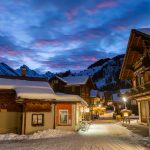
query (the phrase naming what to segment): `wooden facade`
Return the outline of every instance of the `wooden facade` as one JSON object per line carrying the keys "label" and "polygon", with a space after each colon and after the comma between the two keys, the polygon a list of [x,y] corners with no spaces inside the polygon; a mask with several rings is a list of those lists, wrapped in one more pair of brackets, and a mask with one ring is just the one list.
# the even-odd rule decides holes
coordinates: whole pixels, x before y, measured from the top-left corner
{"label": "wooden facade", "polygon": [[[7,133],[12,132],[10,133],[26,134],[31,133],[38,130],[47,129],[51,127],[49,124],[48,126],[49,120],[43,120],[43,124],[37,126],[32,123],[33,118],[33,114],[38,115],[36,114],[41,115],[46,118],[49,114],[53,121],[52,115],[52,104],[49,100],[43,99],[39,100],[35,99],[24,99],[20,97],[17,97],[17,93],[15,89],[15,83],[13,86],[11,83],[13,80],[14,84],[16,81],[20,81],[20,83],[23,83],[27,81],[27,86],[30,81],[33,83],[32,81],[42,82],[46,83],[46,79],[40,78],[19,77],[10,76],[6,76],[0,75],[0,82],[4,79],[7,83],[2,83],[2,85],[5,84],[4,89],[0,84],[0,119],[3,121],[0,121],[0,133]],[[10,81],[10,86],[9,84]],[[52,125],[53,127],[53,122]]]}
{"label": "wooden facade", "polygon": [[150,35],[148,31],[150,31],[150,29],[142,29],[140,30],[132,30],[130,36],[126,53],[123,63],[122,68],[120,74],[120,79],[127,79],[131,81],[133,87],[128,95],[128,98],[132,100],[136,100],[138,103],[139,117],[140,122],[144,123],[149,124],[150,108]]}
{"label": "wooden facade", "polygon": [[[17,102],[16,96],[16,92],[13,90],[0,90],[0,118],[4,121],[1,121],[0,126],[0,133],[7,133],[12,132],[20,134],[24,133],[22,134],[32,133],[32,129],[29,133],[28,131],[27,124],[33,126],[31,122],[27,122],[28,117],[27,119],[29,113],[35,114],[39,113],[38,114],[46,115],[44,114],[48,112],[51,113],[52,111],[52,103],[48,101],[41,100],[22,100],[22,102]],[[49,122],[49,120],[43,120],[44,123]],[[52,124],[53,126],[53,123]],[[43,125],[44,127],[44,124]]]}
{"label": "wooden facade", "polygon": [[8,112],[20,112],[22,111],[21,107],[22,108],[20,104],[16,103],[15,99],[16,101],[16,92],[13,90],[0,90],[0,113],[2,110],[6,110]]}
{"label": "wooden facade", "polygon": [[[66,97],[69,95],[56,95],[53,91],[49,85],[48,81],[41,79],[30,78],[26,77],[23,79],[23,77],[8,77],[0,76],[0,120],[1,118],[0,125],[0,133],[8,133],[29,134],[41,130],[51,129],[55,128],[71,130],[77,130],[79,127],[79,121],[81,121],[82,117],[80,114],[80,109],[86,105],[78,96],[72,96]],[[25,92],[18,96],[18,89],[17,84],[21,88],[21,92]],[[25,93],[29,91],[29,95]],[[66,120],[66,114],[67,116],[67,123]],[[21,80],[24,80],[23,83]],[[41,95],[38,93],[41,92]],[[34,82],[31,81],[36,81]],[[52,100],[51,98],[52,95]]]}
{"label": "wooden facade", "polygon": [[16,92],[14,90],[0,89],[0,120],[1,118],[0,125],[0,133],[6,133],[10,132],[19,133],[20,135],[21,131],[21,125],[22,127],[21,121],[22,117],[21,119],[22,106],[15,101],[16,99]]}
{"label": "wooden facade", "polygon": [[46,101],[42,100],[44,101],[40,100],[42,101],[38,100],[24,100],[23,107],[24,105],[24,110],[28,112],[51,112],[52,110],[52,102]]}
{"label": "wooden facade", "polygon": [[53,88],[54,92],[60,92],[64,93],[65,91],[65,86],[67,83],[57,76],[53,76],[55,77],[52,77],[49,81],[51,87]]}
{"label": "wooden facade", "polygon": [[54,90],[56,92],[62,92],[67,94],[71,94],[78,95],[82,98],[89,104],[91,103],[90,91],[95,88],[94,84],[91,78],[89,77],[86,83],[78,84],[67,85],[67,82],[63,81],[64,80],[56,76],[54,77],[53,78],[49,80],[50,85]]}

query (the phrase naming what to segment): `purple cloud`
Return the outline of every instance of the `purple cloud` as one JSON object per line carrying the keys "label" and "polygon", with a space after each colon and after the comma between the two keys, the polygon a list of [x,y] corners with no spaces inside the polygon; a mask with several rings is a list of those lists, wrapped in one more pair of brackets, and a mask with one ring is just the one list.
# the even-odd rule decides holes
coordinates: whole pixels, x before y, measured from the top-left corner
{"label": "purple cloud", "polygon": [[23,63],[34,69],[45,71],[47,70],[55,72],[69,70],[80,70],[84,69],[93,62],[106,57],[112,57],[118,54],[124,53],[125,51],[130,31],[133,28],[149,27],[150,22],[149,18],[150,10],[150,0],[144,0],[140,1],[134,0],[129,1],[115,0],[98,0],[94,1],[88,0],[84,1],[78,0],[74,1],[68,0],[30,0],[18,1],[14,0],[12,1],[0,0],[0,21],[1,19],[0,28],[0,61],[11,64],[11,65],[16,68]]}

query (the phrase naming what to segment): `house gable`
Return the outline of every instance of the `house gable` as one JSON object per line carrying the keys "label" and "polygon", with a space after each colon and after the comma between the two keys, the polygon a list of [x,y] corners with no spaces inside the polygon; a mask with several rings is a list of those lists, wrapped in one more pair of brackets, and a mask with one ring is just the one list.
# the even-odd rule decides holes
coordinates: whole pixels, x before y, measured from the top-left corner
{"label": "house gable", "polygon": [[133,66],[135,62],[139,60],[141,56],[146,54],[146,53],[150,51],[149,46],[150,48],[150,36],[149,31],[146,35],[145,31],[143,34],[142,30],[138,30],[132,29],[134,30],[131,30],[130,38],[129,39],[127,48],[125,57],[124,58],[123,64],[121,70],[119,78],[122,79],[129,79],[133,78],[134,68],[134,66]]}

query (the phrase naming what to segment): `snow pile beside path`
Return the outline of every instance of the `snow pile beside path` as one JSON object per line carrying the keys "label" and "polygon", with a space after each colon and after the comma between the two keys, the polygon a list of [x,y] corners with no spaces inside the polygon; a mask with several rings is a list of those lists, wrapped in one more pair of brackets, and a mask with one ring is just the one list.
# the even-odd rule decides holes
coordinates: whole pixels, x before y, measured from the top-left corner
{"label": "snow pile beside path", "polygon": [[60,137],[70,135],[75,133],[72,131],[66,131],[53,129],[49,129],[49,130],[40,131],[33,133],[35,134],[29,135],[29,139],[38,139],[45,138]]}
{"label": "snow pile beside path", "polygon": [[0,140],[22,140],[35,139],[50,138],[60,137],[69,135],[74,134],[76,133],[72,131],[65,131],[53,129],[47,129],[49,130],[39,131],[34,133],[30,135],[20,135],[12,133],[8,134],[0,134]]}
{"label": "snow pile beside path", "polygon": [[[121,129],[122,127],[122,130],[126,131],[126,135],[130,138],[131,141],[137,141],[142,144],[148,147],[150,147],[149,137],[144,137],[140,135],[134,133],[126,128],[127,127],[122,126],[122,123],[118,122],[120,123],[116,123],[117,126],[118,124]],[[133,124],[137,124],[137,120],[135,121],[134,119],[132,122]]]}

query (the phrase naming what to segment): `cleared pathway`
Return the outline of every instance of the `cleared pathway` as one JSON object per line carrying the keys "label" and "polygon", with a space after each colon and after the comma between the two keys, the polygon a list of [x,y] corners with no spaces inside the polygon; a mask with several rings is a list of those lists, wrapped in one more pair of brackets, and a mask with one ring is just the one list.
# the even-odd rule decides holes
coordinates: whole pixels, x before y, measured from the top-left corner
{"label": "cleared pathway", "polygon": [[57,138],[53,138],[37,140],[33,140],[15,141],[6,141],[0,142],[0,150],[14,150],[12,149],[19,150],[69,150],[146,150],[150,149],[140,145],[138,144],[143,141],[141,141],[133,136],[126,128],[120,126],[120,125],[112,123],[93,123],[87,132],[80,131],[80,132],[75,134],[63,137]]}

